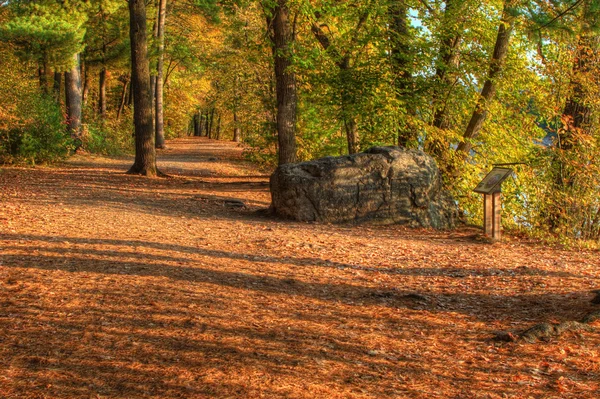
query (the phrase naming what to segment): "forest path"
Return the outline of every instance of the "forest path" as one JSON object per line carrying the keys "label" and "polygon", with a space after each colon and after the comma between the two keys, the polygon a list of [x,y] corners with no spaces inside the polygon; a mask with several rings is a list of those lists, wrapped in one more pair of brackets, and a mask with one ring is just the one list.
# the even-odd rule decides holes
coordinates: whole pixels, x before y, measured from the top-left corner
{"label": "forest path", "polygon": [[[553,342],[528,345],[490,342],[496,330],[522,329],[541,321],[575,320],[592,310],[590,290],[599,286],[600,266],[597,252],[558,250],[507,237],[507,241],[491,245],[476,240],[480,230],[469,228],[443,232],[394,226],[313,224],[277,220],[255,213],[269,205],[268,178],[242,159],[239,146],[197,137],[170,141],[168,150],[159,152],[158,166],[171,178],[147,178],[125,174],[133,159],[78,156],[56,168],[0,168],[0,397],[15,398],[437,398],[563,397],[596,398],[600,387],[600,336],[596,331],[567,336]],[[229,206],[231,198],[246,203],[244,208]]]}

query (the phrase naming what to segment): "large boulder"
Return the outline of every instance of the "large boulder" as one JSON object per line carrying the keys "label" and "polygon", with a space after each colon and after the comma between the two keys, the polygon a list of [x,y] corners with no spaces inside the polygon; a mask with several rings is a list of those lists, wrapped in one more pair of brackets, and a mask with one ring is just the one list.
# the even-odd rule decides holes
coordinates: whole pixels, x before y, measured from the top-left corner
{"label": "large boulder", "polygon": [[271,177],[270,184],[272,199],[271,209],[276,215],[300,221],[316,221],[333,223],[368,220],[387,224],[396,223],[445,229],[454,227],[459,215],[456,203],[442,187],[438,168],[433,158],[421,151],[402,149],[398,147],[374,147],[363,153],[338,157],[329,157],[307,162],[279,166]]}

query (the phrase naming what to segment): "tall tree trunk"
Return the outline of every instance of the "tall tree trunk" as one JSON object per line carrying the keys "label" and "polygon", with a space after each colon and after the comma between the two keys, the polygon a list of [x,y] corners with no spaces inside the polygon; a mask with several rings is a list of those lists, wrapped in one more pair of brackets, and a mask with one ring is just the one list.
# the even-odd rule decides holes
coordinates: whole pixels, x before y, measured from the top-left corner
{"label": "tall tree trunk", "polygon": [[562,125],[557,131],[556,152],[553,162],[554,178],[553,186],[557,200],[549,207],[548,218],[551,229],[557,229],[568,224],[569,211],[573,206],[573,189],[576,185],[578,171],[569,160],[576,158],[576,154],[570,154],[581,145],[579,141],[583,133],[590,134],[592,126],[592,109],[589,102],[590,95],[586,91],[585,82],[591,72],[590,67],[597,57],[598,43],[599,38],[595,40],[586,33],[580,33],[578,40],[576,53],[572,68],[571,93],[564,106],[561,119]]}
{"label": "tall tree trunk", "polygon": [[131,108],[133,104],[133,100],[134,92],[132,85],[132,82],[130,81],[129,89],[127,99],[126,105],[130,108]]}
{"label": "tall tree trunk", "polygon": [[296,76],[292,69],[292,45],[295,39],[288,8],[287,0],[277,0],[273,13],[272,25],[274,49],[274,60],[276,83],[277,115],[278,148],[278,165],[296,162],[297,158],[296,149],[296,117],[297,107]]}
{"label": "tall tree trunk", "polygon": [[54,98],[56,102],[60,104],[61,87],[62,81],[62,73],[60,72],[56,72],[55,70],[54,74],[53,87]]}
{"label": "tall tree trunk", "polygon": [[497,37],[487,77],[468,125],[463,135],[463,140],[458,146],[456,151],[464,158],[468,157],[473,145],[472,142],[479,134],[487,115],[489,103],[493,100],[496,90],[497,79],[503,68],[509,47],[510,37],[513,28],[514,20],[509,11],[509,0],[507,0],[504,5],[501,22],[498,29]]}
{"label": "tall tree trunk", "polygon": [[159,0],[157,32],[158,50],[157,70],[155,100],[155,144],[156,148],[165,148],[164,117],[163,101],[164,77],[164,59],[165,37],[166,8],[167,0]]}
{"label": "tall tree trunk", "polygon": [[210,138],[209,121],[209,113],[207,109],[205,116],[204,122],[205,132],[205,136],[208,138]]}
{"label": "tall tree trunk", "polygon": [[237,113],[234,109],[233,116],[234,124],[234,128],[233,141],[236,142],[240,142],[241,140],[241,129],[239,125],[239,122]]}
{"label": "tall tree trunk", "polygon": [[156,160],[152,114],[152,98],[150,86],[150,75],[146,33],[146,9],[144,0],[129,0],[131,56],[132,74],[132,88],[134,92],[134,115],[135,137],[135,161],[127,173],[151,176],[156,176],[158,172],[156,166]]}
{"label": "tall tree trunk", "polygon": [[39,84],[40,88],[43,93],[48,94],[48,69],[46,56],[44,56],[43,60],[39,61],[38,64],[38,76]]}
{"label": "tall tree trunk", "polygon": [[221,140],[221,115],[219,111],[217,114],[216,137],[217,140]]}
{"label": "tall tree trunk", "polygon": [[448,101],[455,79],[455,71],[459,64],[460,58],[459,48],[462,41],[462,26],[458,23],[457,18],[462,18],[461,14],[463,2],[459,0],[446,0],[441,30],[441,41],[436,66],[436,86],[432,92],[433,116],[432,126],[439,129],[433,136],[428,138],[425,144],[425,150],[436,158],[441,168],[445,170],[449,167],[450,143],[443,132],[449,128]]}
{"label": "tall tree trunk", "polygon": [[99,94],[98,111],[101,118],[104,119],[106,116],[106,97],[107,75],[107,71],[105,66],[103,66],[100,72],[99,77]]}
{"label": "tall tree trunk", "polygon": [[215,112],[215,107],[211,108],[210,118],[209,129],[208,128],[209,134],[209,138],[214,138],[213,133],[214,118]]}
{"label": "tall tree trunk", "polygon": [[194,129],[193,127],[195,137],[199,137],[201,134],[201,130],[200,126],[201,124],[200,117],[200,113],[198,112],[194,114],[193,121]]}
{"label": "tall tree trunk", "polygon": [[84,58],[80,58],[81,63],[81,67],[80,71],[82,82],[83,80],[82,97],[82,103],[84,107],[85,105],[86,107],[89,96],[90,84],[90,75]]}
{"label": "tall tree trunk", "polygon": [[[416,108],[414,102],[412,70],[413,56],[410,46],[410,37],[408,29],[407,14],[407,6],[403,0],[391,1],[388,7],[390,38],[390,53],[391,65],[394,76],[395,95],[400,102],[406,104],[406,113],[409,117],[414,117],[416,113]],[[401,126],[398,126],[397,137],[398,145],[402,147],[416,146],[418,138],[418,134],[416,130],[412,125],[410,120],[406,120]]]}
{"label": "tall tree trunk", "polygon": [[443,98],[445,93],[449,91],[452,85],[453,77],[452,71],[459,66],[460,55],[458,49],[462,41],[462,31],[456,22],[457,15],[462,8],[460,0],[447,0],[444,13],[442,31],[442,36],[436,68],[436,79],[440,87],[434,91],[433,96],[434,111],[433,126],[442,129],[448,128],[447,111],[447,105]]}
{"label": "tall tree trunk", "polygon": [[70,71],[65,73],[65,90],[66,100],[67,122],[68,129],[72,138],[76,141],[78,149],[81,145],[82,109],[82,86],[80,70],[80,55],[76,53],[73,57],[74,65]]}
{"label": "tall tree trunk", "polygon": [[122,81],[123,85],[123,87],[120,102],[116,118],[117,120],[121,118],[120,117],[123,111],[126,101],[130,79],[131,78],[127,75],[123,75],[120,80]]}
{"label": "tall tree trunk", "polygon": [[[352,89],[349,85],[352,81],[352,68],[349,54],[342,55],[338,49],[331,45],[331,41],[319,24],[316,22],[312,25],[311,30],[315,37],[325,51],[329,52],[339,69],[339,73],[338,77],[342,87],[341,92],[341,116],[348,143],[348,153],[353,154],[360,151],[360,140],[357,119],[354,114],[353,107],[354,102],[351,91]],[[358,32],[368,19],[368,13],[363,13],[360,17],[354,32]],[[320,19],[320,13],[316,12],[315,17]]]}

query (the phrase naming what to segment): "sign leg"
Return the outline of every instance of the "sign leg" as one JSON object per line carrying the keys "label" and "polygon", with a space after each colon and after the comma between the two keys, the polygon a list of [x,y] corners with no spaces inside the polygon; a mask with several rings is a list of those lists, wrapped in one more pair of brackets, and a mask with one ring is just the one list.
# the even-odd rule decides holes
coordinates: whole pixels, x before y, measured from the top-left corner
{"label": "sign leg", "polygon": [[493,219],[492,226],[493,224],[492,234],[492,238],[496,240],[501,240],[501,213],[502,209],[501,204],[501,192],[496,192],[491,195],[492,197]]}
{"label": "sign leg", "polygon": [[489,194],[484,194],[483,197],[484,204],[483,208],[484,212],[484,234],[489,237],[492,237],[493,233],[493,223],[494,219],[493,208],[493,201],[492,199],[493,195]]}

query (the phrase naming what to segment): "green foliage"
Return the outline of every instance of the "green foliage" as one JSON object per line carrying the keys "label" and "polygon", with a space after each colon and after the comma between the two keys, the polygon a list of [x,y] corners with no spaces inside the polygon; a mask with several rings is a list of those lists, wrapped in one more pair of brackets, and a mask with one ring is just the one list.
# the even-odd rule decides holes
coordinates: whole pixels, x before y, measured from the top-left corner
{"label": "green foliage", "polygon": [[10,128],[0,131],[0,163],[27,163],[31,164],[50,163],[63,159],[67,156],[73,147],[72,142],[66,130],[63,116],[53,99],[36,91],[30,91],[21,94],[16,105],[15,122]]}
{"label": "green foliage", "polygon": [[88,122],[82,138],[82,148],[92,153],[107,155],[115,155],[132,154],[134,147],[132,112],[128,112],[119,120],[113,119],[103,120],[97,118]]}
{"label": "green foliage", "polygon": [[5,41],[13,43],[18,50],[17,54],[24,60],[33,60],[44,66],[50,66],[57,70],[65,71],[71,69],[73,54],[79,53],[83,47],[85,14],[77,6],[50,1],[36,3],[22,2],[9,3],[14,12],[14,16],[0,27],[0,38]]}

